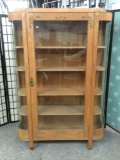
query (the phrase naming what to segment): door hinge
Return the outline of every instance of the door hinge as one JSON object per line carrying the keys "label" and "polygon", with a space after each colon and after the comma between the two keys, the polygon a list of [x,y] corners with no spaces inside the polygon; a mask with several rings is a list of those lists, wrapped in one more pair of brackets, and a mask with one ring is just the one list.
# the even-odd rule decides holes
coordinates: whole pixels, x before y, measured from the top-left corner
{"label": "door hinge", "polygon": [[32,76],[30,79],[30,83],[29,81],[30,85],[30,86],[34,86],[34,82]]}

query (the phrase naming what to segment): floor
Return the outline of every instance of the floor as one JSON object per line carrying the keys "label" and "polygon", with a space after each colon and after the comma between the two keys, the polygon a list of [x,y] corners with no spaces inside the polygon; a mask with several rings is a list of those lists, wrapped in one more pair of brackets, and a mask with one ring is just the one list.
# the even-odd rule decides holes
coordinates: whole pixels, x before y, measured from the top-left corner
{"label": "floor", "polygon": [[92,150],[88,150],[86,146],[86,141],[75,141],[63,142],[65,141],[59,142],[39,142],[35,143],[35,149],[33,150],[29,150],[28,143],[28,142],[21,142],[17,136],[17,131],[18,123],[11,123],[13,124],[8,124],[4,126],[0,127],[0,160],[120,160],[120,134],[107,127],[105,130],[104,138],[102,140],[98,141],[94,141]]}

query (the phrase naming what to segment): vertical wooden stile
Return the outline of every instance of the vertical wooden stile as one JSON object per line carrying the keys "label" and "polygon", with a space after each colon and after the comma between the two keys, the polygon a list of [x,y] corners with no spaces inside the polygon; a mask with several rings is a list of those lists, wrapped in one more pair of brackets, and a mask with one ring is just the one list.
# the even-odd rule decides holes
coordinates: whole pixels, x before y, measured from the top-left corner
{"label": "vertical wooden stile", "polygon": [[[31,106],[32,118],[32,122],[33,132],[32,130],[33,134],[33,139],[35,135],[37,130],[38,130],[38,114],[37,110],[38,112],[37,96],[37,85],[36,70],[36,65],[35,61],[36,63],[35,52],[34,36],[34,26],[33,15],[32,13],[28,13],[26,19],[27,27],[28,41],[28,45],[29,61],[30,73],[29,77],[32,78],[33,82],[33,86],[29,87],[32,89],[30,89],[31,93],[31,104],[35,104]],[[34,119],[33,117],[34,115]]]}
{"label": "vertical wooden stile", "polygon": [[92,49],[93,43],[93,39],[94,27],[93,29],[94,21],[94,13],[89,13],[88,16],[88,27],[87,42],[87,46],[86,61],[86,69],[85,84],[85,107],[84,122],[84,128],[89,131],[88,128],[89,130],[89,120],[90,116],[89,118],[90,114],[89,116],[90,108],[90,104],[91,88],[91,73],[92,69],[91,71],[92,65],[92,59],[93,47]]}
{"label": "vertical wooden stile", "polygon": [[29,61],[28,57],[29,55],[28,51],[27,36],[28,36],[27,33],[26,18],[26,11],[25,9],[23,13],[23,10],[21,14],[22,20],[22,37],[23,41],[24,57],[24,61],[25,71],[25,75],[26,91],[26,95],[28,96],[26,96],[28,111],[27,109],[28,115],[28,127],[29,143],[30,149],[33,149],[33,141],[32,126],[32,119],[31,104],[31,98],[30,98],[31,96],[29,82],[29,75],[30,77],[29,73],[30,69],[29,71]]}
{"label": "vertical wooden stile", "polygon": [[97,54],[98,44],[98,39],[99,23],[99,11],[98,8],[94,14],[94,29],[93,27],[94,31],[93,45],[92,60],[92,65],[91,69],[92,67],[91,80],[91,88],[90,103],[90,107],[89,116],[90,114],[89,121],[89,128],[88,143],[88,149],[91,149],[92,147],[93,136],[94,122],[93,123],[94,119],[94,102],[95,96],[94,98],[95,94],[94,92],[95,90],[95,85],[96,69]]}

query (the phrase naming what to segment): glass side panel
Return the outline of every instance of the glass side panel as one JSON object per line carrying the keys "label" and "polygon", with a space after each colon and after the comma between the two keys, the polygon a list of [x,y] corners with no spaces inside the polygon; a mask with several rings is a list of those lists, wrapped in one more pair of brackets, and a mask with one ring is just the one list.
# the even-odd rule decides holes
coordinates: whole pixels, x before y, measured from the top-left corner
{"label": "glass side panel", "polygon": [[24,57],[23,40],[22,33],[23,29],[22,26],[22,22],[20,21],[14,21],[14,35],[15,41],[16,57],[17,64],[18,78],[19,83],[18,86],[18,94],[20,97],[20,105],[19,114],[21,115],[20,119],[20,123],[19,128],[24,129],[28,129],[27,116],[27,107],[26,94],[23,93],[26,92],[26,88],[25,75],[25,68]]}
{"label": "glass side panel", "polygon": [[99,26],[99,31],[98,42],[98,46],[105,46],[105,41],[106,27],[106,22],[102,21],[100,21]]}
{"label": "glass side panel", "polygon": [[94,116],[94,122],[96,121],[97,123],[101,123],[101,120],[104,124],[104,111],[105,97],[106,81],[107,67],[108,57],[109,49],[110,33],[111,24],[110,22],[100,21],[99,24],[98,44],[97,57],[96,66],[98,66],[98,70],[96,72],[96,82],[95,86],[101,89],[102,90],[102,94],[96,97],[95,98],[95,104],[97,107],[96,113],[97,112],[99,111],[99,114],[95,116],[98,118],[95,118]]}
{"label": "glass side panel", "polygon": [[14,29],[15,43],[16,48],[18,46],[22,46],[23,42],[22,41],[22,22],[20,21],[14,21]]}
{"label": "glass side panel", "polygon": [[35,38],[34,36],[35,41],[35,45],[36,47],[41,46],[61,46],[86,46],[87,38],[87,22],[85,21],[82,22],[78,21],[65,21],[67,22],[59,21],[39,21],[41,22],[37,21],[34,24],[34,28]]}
{"label": "glass side panel", "polygon": [[20,21],[14,21],[14,32],[15,46],[16,52],[17,66],[18,67],[24,66],[24,59],[23,44],[22,29],[22,22]]}

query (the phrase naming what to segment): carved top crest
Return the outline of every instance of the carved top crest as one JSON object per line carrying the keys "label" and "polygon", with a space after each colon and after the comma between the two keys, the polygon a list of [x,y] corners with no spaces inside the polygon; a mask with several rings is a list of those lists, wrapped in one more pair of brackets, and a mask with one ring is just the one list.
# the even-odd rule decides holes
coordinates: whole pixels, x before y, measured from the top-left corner
{"label": "carved top crest", "polygon": [[26,12],[26,9],[21,9],[21,15],[24,16]]}
{"label": "carved top crest", "polygon": [[33,22],[35,20],[39,19],[40,21],[41,17],[39,16],[31,16],[29,19],[29,27],[32,28]]}
{"label": "carved top crest", "polygon": [[[32,28],[33,22],[35,20],[41,20],[43,19],[39,16],[31,16],[29,19],[29,27]],[[58,21],[63,21],[67,20],[67,17],[63,16],[57,16],[53,18],[53,20]]]}

